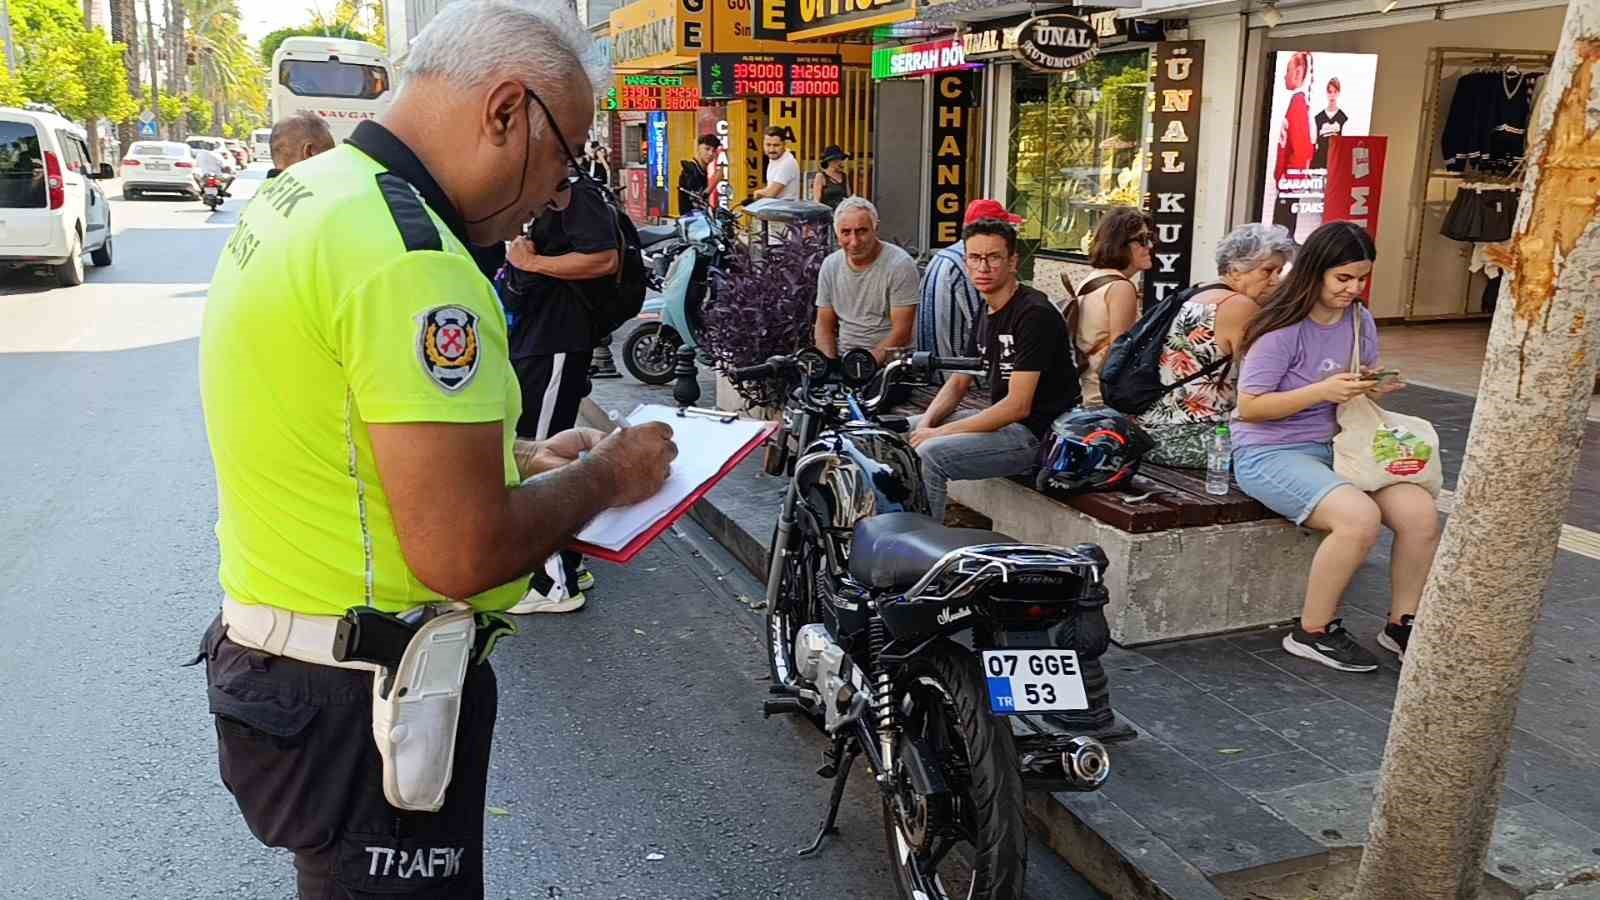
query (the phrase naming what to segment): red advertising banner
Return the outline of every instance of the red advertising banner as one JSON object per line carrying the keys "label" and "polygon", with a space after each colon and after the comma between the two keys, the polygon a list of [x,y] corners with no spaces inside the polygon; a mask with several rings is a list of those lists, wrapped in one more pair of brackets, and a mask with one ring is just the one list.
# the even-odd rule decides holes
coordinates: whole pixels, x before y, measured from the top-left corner
{"label": "red advertising banner", "polygon": [[[1336,135],[1330,139],[1324,211],[1324,222],[1350,221],[1366,229],[1376,243],[1387,141],[1387,137],[1375,136],[1346,137]],[[1369,280],[1363,296],[1369,298],[1372,284]]]}
{"label": "red advertising banner", "polygon": [[1336,136],[1330,139],[1324,211],[1324,222],[1350,221],[1362,226],[1376,239],[1387,143],[1387,137],[1375,136],[1346,137]]}
{"label": "red advertising banner", "polygon": [[626,169],[625,188],[625,203],[627,215],[638,225],[648,224],[647,213],[647,201],[649,190],[648,172],[644,166]]}

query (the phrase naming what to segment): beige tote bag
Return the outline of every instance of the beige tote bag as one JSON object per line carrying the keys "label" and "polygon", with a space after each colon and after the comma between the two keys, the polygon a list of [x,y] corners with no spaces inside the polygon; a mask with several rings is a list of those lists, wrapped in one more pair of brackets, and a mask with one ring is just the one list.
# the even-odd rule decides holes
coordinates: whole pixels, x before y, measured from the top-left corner
{"label": "beige tote bag", "polygon": [[[1359,396],[1340,405],[1337,414],[1339,429],[1333,440],[1334,471],[1359,489],[1370,493],[1398,483],[1418,484],[1436,498],[1442,487],[1442,472],[1437,432],[1428,420],[1384,410],[1367,396]],[[1351,316],[1355,333],[1350,372],[1360,374],[1361,312],[1353,307]]]}

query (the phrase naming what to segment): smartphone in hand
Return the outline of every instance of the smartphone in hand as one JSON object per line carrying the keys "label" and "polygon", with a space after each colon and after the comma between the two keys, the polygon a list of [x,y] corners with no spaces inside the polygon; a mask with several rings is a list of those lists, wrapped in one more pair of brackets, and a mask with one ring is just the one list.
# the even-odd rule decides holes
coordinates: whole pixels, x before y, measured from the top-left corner
{"label": "smartphone in hand", "polygon": [[1383,386],[1399,380],[1399,370],[1387,369],[1365,372],[1360,376],[1362,380],[1374,382],[1375,386]]}

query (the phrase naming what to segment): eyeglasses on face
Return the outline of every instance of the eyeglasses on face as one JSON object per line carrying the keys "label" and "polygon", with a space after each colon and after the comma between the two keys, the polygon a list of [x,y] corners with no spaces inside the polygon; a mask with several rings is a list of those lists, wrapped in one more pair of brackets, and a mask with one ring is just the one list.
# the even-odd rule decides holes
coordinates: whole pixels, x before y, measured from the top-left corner
{"label": "eyeglasses on face", "polygon": [[1129,244],[1137,244],[1149,248],[1153,246],[1154,242],[1153,236],[1148,233],[1143,233],[1134,237],[1129,240]]}
{"label": "eyeglasses on face", "polygon": [[530,87],[523,85],[527,99],[538,105],[545,117],[568,163],[569,173],[563,176],[554,188],[554,192],[559,194],[568,190],[580,180],[591,180],[582,167],[551,112],[540,96]]}
{"label": "eyeglasses on face", "polygon": [[991,254],[977,255],[968,254],[965,258],[969,269],[988,271],[1002,269],[1010,257],[1006,253],[992,253]]}

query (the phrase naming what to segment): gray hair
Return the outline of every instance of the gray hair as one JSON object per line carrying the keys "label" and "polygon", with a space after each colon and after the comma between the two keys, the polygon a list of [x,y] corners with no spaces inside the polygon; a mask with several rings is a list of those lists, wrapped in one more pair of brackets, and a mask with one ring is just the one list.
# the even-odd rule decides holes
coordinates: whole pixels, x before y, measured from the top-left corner
{"label": "gray hair", "polygon": [[299,149],[300,144],[314,141],[321,142],[331,149],[336,143],[329,127],[323,117],[311,112],[302,112],[281,119],[272,126],[269,138],[270,151],[275,160]]}
{"label": "gray hair", "polygon": [[[563,0],[459,0],[446,4],[416,37],[396,63],[401,91],[414,79],[430,77],[443,79],[454,88],[465,90],[484,84],[494,78],[514,77],[537,89],[552,92],[570,83],[573,71],[582,71],[596,97],[608,87],[610,65],[576,17],[573,7]],[[555,102],[553,97],[543,96],[545,102]]]}
{"label": "gray hair", "polygon": [[1282,226],[1252,223],[1235,228],[1219,242],[1215,251],[1215,258],[1219,275],[1249,272],[1263,265],[1273,256],[1282,256],[1285,262],[1292,261],[1297,248],[1287,229]]}
{"label": "gray hair", "polygon": [[834,211],[833,222],[836,227],[842,216],[850,212],[859,211],[865,211],[873,223],[874,229],[878,228],[880,223],[879,212],[873,203],[860,196],[850,196],[841,201]]}

